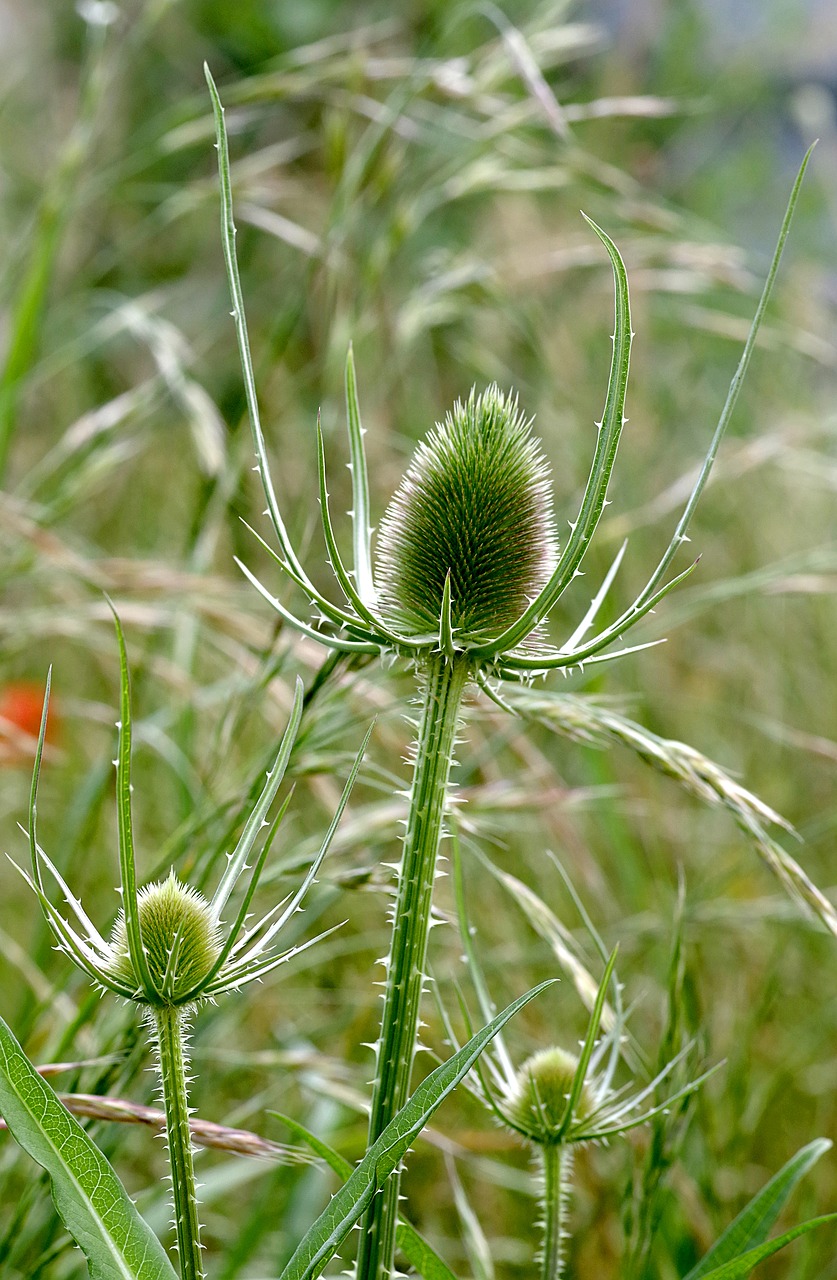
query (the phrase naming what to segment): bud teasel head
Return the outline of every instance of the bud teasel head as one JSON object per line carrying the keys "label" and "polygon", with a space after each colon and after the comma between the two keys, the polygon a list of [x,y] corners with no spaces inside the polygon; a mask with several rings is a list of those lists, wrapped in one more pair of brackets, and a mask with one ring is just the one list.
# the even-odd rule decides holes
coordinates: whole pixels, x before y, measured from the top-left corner
{"label": "bud teasel head", "polygon": [[[537,1051],[529,1057],[518,1071],[514,1089],[506,1100],[507,1114],[514,1122],[518,1131],[534,1142],[544,1144],[556,1139],[561,1132],[579,1065],[579,1059],[559,1046]],[[589,1116],[596,1107],[591,1087],[583,1078],[576,1111],[579,1118]]]}
{"label": "bud teasel head", "polygon": [[[200,986],[215,964],[221,949],[221,933],[219,925],[212,915],[209,902],[193,888],[181,882],[172,869],[164,881],[150,884],[140,889],[137,896],[139,929],[146,952],[149,975],[161,1001],[177,1006]],[[110,939],[111,957],[110,973],[117,980],[141,993],[141,983],[132,963],[124,912],[119,912]]]}
{"label": "bud teasel head", "polygon": [[[285,775],[302,715],[302,682],[297,681],[291,715],[272,768],[211,900],[180,880],[173,869],[164,881],[137,888],[131,809],[131,708],[127,656],[121,627],[115,615],[120,655],[121,695],[117,761],[118,838],[122,905],[108,940],[98,931],[37,840],[37,801],[50,687],[48,680],[30,799],[30,871],[22,873],[36,893],[58,946],[97,986],[144,1006],[179,1008],[196,1004],[259,979],[320,939],[316,938],[282,953],[273,942],[298,908],[320,869],[356,778],[368,736],[358,755],[321,848],[299,887],[285,904],[268,911],[256,924],[250,922],[249,911],[273,836],[286,812],[289,798],[284,801],[272,825],[266,817]],[[246,871],[251,874],[230,927],[225,929],[222,914]],[[66,918],[45,891],[44,870],[51,875],[61,891],[70,916]],[[251,865],[247,862],[260,835],[268,831]]]}

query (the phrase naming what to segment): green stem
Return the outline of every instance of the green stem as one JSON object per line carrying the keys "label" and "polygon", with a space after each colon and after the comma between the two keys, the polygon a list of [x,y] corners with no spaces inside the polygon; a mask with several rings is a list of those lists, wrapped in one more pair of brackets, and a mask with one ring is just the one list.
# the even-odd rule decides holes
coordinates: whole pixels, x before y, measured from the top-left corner
{"label": "green stem", "polygon": [[[436,655],[426,667],[423,709],[419,730],[409,811],[393,919],[393,930],[370,1119],[369,1144],[373,1143],[409,1098],[412,1068],[415,1056],[437,856],[442,830],[446,796],[463,692],[471,672],[467,660]],[[388,1280],[393,1268],[400,1176],[396,1170],[371,1205],[362,1226],[356,1280]]]}
{"label": "green stem", "polygon": [[16,428],[18,403],[26,376],[31,372],[37,357],[48,293],[65,230],[78,192],[80,171],[90,152],[98,110],[107,87],[103,55],[106,27],[92,23],[88,28],[89,47],[85,63],[78,117],[60,153],[55,171],[47,179],[34,227],[31,248],[24,264],[10,313],[5,363],[0,371],[0,483],[4,481],[9,452]]}
{"label": "green stem", "polygon": [[566,1208],[572,1169],[572,1149],[566,1145],[554,1143],[544,1145],[540,1151],[543,1175],[543,1240],[540,1275],[541,1280],[560,1280],[564,1272],[563,1244],[566,1237],[565,1224]]}
{"label": "green stem", "polygon": [[188,1104],[185,1035],[186,1013],[177,1007],[163,1006],[154,1009],[160,1072],[166,1121],[166,1133],[172,1178],[174,1219],[182,1280],[203,1280],[204,1274],[201,1258],[200,1233]]}

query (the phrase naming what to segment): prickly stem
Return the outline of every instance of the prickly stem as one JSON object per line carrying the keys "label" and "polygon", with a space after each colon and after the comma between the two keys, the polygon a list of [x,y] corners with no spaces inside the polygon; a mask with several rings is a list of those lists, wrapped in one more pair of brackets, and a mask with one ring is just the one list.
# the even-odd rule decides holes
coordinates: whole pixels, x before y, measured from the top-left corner
{"label": "prickly stem", "polygon": [[[399,876],[368,1142],[372,1144],[409,1097],[412,1067],[415,1054],[438,849],[442,831],[447,788],[463,693],[470,674],[469,665],[461,656],[451,662],[443,655],[435,655],[425,668],[423,712],[419,728],[408,821]],[[400,1178],[396,1171],[373,1202],[362,1225],[356,1280],[387,1280],[392,1273]]]}
{"label": "prickly stem", "polygon": [[186,1020],[189,1014],[181,1008],[163,1005],[153,1010],[161,1082],[166,1121],[166,1133],[173,1191],[174,1221],[182,1280],[204,1280],[201,1252],[200,1235],[187,1089]]}
{"label": "prickly stem", "polygon": [[560,1280],[564,1273],[564,1241],[566,1237],[565,1222],[566,1209],[572,1166],[572,1149],[565,1144],[554,1143],[541,1146],[539,1153],[542,1162],[543,1180],[543,1238],[540,1273],[541,1280]]}

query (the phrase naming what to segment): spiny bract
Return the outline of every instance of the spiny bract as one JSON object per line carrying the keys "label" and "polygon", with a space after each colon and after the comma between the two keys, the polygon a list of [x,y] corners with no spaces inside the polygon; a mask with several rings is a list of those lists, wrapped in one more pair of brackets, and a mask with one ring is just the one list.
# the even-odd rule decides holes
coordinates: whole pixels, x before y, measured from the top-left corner
{"label": "spiny bract", "polygon": [[498,634],[514,622],[549,579],[557,557],[557,540],[552,512],[548,466],[515,397],[493,385],[479,396],[473,388],[466,403],[459,402],[417,449],[381,523],[378,536],[377,592],[382,612],[392,624],[420,632],[438,630],[446,579],[450,572],[451,625],[458,639]]}
{"label": "spiny bract", "polygon": [[[517,1075],[515,1091],[509,1100],[508,1113],[511,1120],[534,1142],[544,1144],[556,1140],[564,1118],[578,1065],[578,1058],[557,1046],[537,1052],[524,1062]],[[594,1111],[594,1101],[585,1082],[574,1114],[582,1118]]]}
{"label": "spiny bract", "polygon": [[[141,934],[153,986],[160,996],[159,1004],[177,1005],[184,1002],[184,997],[195,989],[209,973],[219,956],[221,943],[217,926],[210,913],[209,904],[201,894],[181,882],[172,871],[166,880],[145,886],[138,894],[138,914]],[[141,989],[130,958],[124,915],[120,913],[115,923],[110,943],[111,957],[110,971],[116,980]],[[144,1000],[139,993],[135,999]]]}

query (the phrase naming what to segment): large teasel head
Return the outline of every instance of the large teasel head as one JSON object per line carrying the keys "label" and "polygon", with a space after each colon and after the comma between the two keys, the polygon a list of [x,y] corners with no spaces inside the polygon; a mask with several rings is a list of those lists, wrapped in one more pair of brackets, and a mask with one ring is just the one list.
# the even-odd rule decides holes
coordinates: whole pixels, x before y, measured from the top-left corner
{"label": "large teasel head", "polygon": [[[131,816],[131,701],[126,649],[121,627],[114,613],[120,656],[121,692],[116,765],[121,908],[108,940],[98,931],[37,840],[37,801],[47,719],[50,683],[48,679],[31,790],[29,819],[30,871],[22,873],[35,892],[58,946],[97,986],[147,1008],[188,1008],[261,978],[319,940],[324,934],[281,952],[274,940],[300,907],[323,862],[357,776],[368,734],[359,752],[322,845],[297,890],[254,923],[251,918],[251,906],[271,844],[289,804],[289,794],[271,823],[267,816],[286,773],[303,713],[303,687],[298,679],[289,722],[262,791],[225,866],[215,892],[209,900],[171,872],[167,878],[138,889]],[[55,905],[45,890],[45,872],[58,884],[68,915]],[[237,886],[249,871],[243,893]]]}
{"label": "large teasel head", "polygon": [[[402,654],[421,662],[440,652],[452,659],[464,654],[481,684],[491,677],[520,681],[542,673],[610,659],[645,645],[612,649],[695,565],[666,581],[670,565],[685,542],[691,518],[710,471],[753,348],[798,194],[804,166],[797,178],[765,289],[741,362],[710,448],[670,543],[638,596],[606,626],[596,630],[596,618],[625,552],[622,546],[574,631],[559,645],[526,646],[577,577],[608,501],[607,493],[623,428],[632,339],[627,273],[617,246],[603,230],[586,218],[610,258],[615,288],[615,311],[609,377],[601,420],[597,422],[590,469],[575,519],[558,555],[542,460],[513,399],[493,387],[457,406],[419,448],[383,520],[379,536],[377,571],[373,566],[369,489],[352,350],[346,364],[346,395],[352,480],[352,561],[344,562],[329,510],[324,446],[318,427],[318,467],[322,524],[327,553],[343,602],[337,603],[322,592],[303,566],[289,536],[273,486],[261,422],[236,255],[229,154],[223,109],[214,81],[206,71],[215,120],[221,192],[223,244],[257,463],[278,548],[262,544],[316,610],[314,622],[304,620],[239,561],[242,571],[270,605],[295,629],[333,651],[346,654]],[[492,455],[501,465],[499,490],[490,490]],[[522,451],[517,459],[503,445],[517,439]],[[494,507],[483,511],[480,497],[490,493]]]}
{"label": "large teasel head", "polygon": [[237,261],[228,144],[222,105],[212,77],[206,72],[215,118],[222,203],[223,244],[257,463],[278,551],[256,535],[287,577],[301,590],[316,612],[313,622],[301,617],[239,561],[239,567],[264,598],[293,628],[332,651],[345,654],[402,654],[420,663],[441,652],[452,660],[464,654],[478,680],[493,676],[517,681],[551,669],[568,668],[614,656],[606,651],[686,575],[664,582],[668,566],[684,540],[690,509],[646,587],[612,624],[595,633],[595,618],[622,558],[623,548],[576,630],[560,647],[526,645],[576,578],[607,502],[607,491],[623,426],[632,334],[626,271],[618,250],[607,234],[588,219],[610,258],[615,284],[615,321],[608,387],[588,479],[576,519],[559,556],[545,462],[513,395],[505,395],[494,386],[459,403],[418,449],[382,521],[377,543],[378,565],[373,567],[370,494],[353,356],[349,348],[345,382],[352,490],[352,560],[346,563],[331,518],[322,431],[317,427],[319,496],[325,548],[343,603],[336,603],[317,586],[302,564],[286,527],[272,480],[261,422]]}
{"label": "large teasel head", "polygon": [[418,446],[380,524],[377,540],[376,586],[381,613],[392,626],[413,633],[432,631],[439,623],[446,591],[450,594],[450,623],[456,643],[495,636],[511,625],[548,582],[556,563],[557,549],[548,466],[515,397],[493,385],[479,396],[474,388]]}

